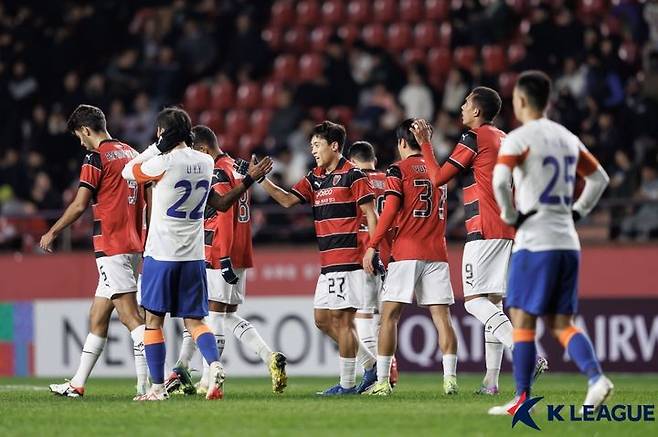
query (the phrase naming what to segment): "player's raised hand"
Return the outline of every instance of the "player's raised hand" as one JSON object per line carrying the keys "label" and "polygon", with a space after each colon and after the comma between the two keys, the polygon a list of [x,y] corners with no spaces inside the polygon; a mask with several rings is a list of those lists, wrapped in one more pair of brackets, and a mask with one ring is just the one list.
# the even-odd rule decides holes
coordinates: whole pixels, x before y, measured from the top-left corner
{"label": "player's raised hand", "polygon": [[188,139],[189,133],[177,128],[167,128],[162,134],[156,144],[156,146],[161,153],[165,153],[169,151],[175,147],[180,143],[185,141]]}
{"label": "player's raised hand", "polygon": [[272,169],[273,163],[270,157],[266,157],[259,161],[257,159],[255,155],[252,155],[251,161],[250,161],[247,173],[253,180],[260,182]]}
{"label": "player's raised hand", "polygon": [[55,238],[56,238],[54,234],[50,232],[48,232],[42,236],[40,240],[40,245],[41,249],[47,252],[52,252],[52,244]]}
{"label": "player's raised hand", "polygon": [[410,129],[416,140],[420,145],[427,143],[431,143],[431,139],[433,132],[432,126],[424,119],[416,119],[412,125]]}
{"label": "player's raised hand", "polygon": [[375,256],[375,252],[376,252],[374,248],[368,248],[365,253],[362,264],[363,264],[364,271],[369,274],[374,275],[375,271],[373,265],[373,260]]}

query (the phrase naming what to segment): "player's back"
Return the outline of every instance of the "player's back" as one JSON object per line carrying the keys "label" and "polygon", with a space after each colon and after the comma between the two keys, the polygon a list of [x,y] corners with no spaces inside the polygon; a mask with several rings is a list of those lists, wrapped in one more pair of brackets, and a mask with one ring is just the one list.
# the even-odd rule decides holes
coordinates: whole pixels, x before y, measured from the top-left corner
{"label": "player's back", "polygon": [[[384,209],[384,201],[386,194],[386,173],[378,170],[373,170],[365,169],[363,171],[368,177],[372,186],[372,190],[375,196],[375,207],[379,216]],[[386,236],[379,245],[379,250],[380,258],[386,267],[391,256],[391,239]],[[363,217],[359,231],[359,240],[362,247],[367,248],[370,235],[368,232],[368,224],[366,218]]]}
{"label": "player's back", "polygon": [[153,202],[149,232],[146,246],[145,255],[161,261],[188,261],[204,259],[203,229],[203,214],[209,190],[214,164],[212,158],[208,155],[186,147],[174,149],[168,153],[155,158],[163,160],[162,165],[164,171],[154,185],[152,196]]}
{"label": "player's back", "polygon": [[406,260],[447,261],[447,252],[445,238],[446,213],[445,208],[446,190],[444,185],[437,190],[431,182],[425,162],[421,154],[413,155],[390,166],[387,175],[387,194],[400,196],[401,206],[395,222],[397,228],[392,247],[392,258],[397,261]]}

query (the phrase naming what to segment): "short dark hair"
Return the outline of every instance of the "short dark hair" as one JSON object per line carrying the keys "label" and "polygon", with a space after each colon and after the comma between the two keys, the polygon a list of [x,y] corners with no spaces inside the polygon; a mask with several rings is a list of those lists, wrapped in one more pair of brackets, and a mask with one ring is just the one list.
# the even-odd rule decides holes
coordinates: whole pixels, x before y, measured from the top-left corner
{"label": "short dark hair", "polygon": [[474,103],[481,112],[481,116],[485,121],[490,122],[499,114],[502,106],[502,101],[500,95],[494,90],[488,87],[479,86],[473,89],[471,93],[472,97]]}
{"label": "short dark hair", "polygon": [[355,141],[351,146],[349,150],[349,159],[356,159],[361,162],[373,162],[376,160],[376,156],[374,148],[372,144],[366,141]]}
{"label": "short dark hair", "polygon": [[421,148],[412,132],[411,133],[411,128],[415,120],[410,118],[405,120],[398,126],[396,130],[396,134],[397,140],[404,139],[412,150],[421,150]]}
{"label": "short dark hair", "polygon": [[522,73],[518,78],[515,86],[521,90],[526,96],[530,105],[531,106],[536,109],[542,111],[547,107],[551,90],[551,80],[544,72],[536,70],[530,70]]}
{"label": "short dark hair", "polygon": [[104,114],[100,108],[91,105],[81,104],[73,111],[67,122],[67,129],[72,133],[84,127],[86,127],[95,132],[104,132],[106,129],[106,119]]}
{"label": "short dark hair", "polygon": [[219,150],[219,145],[217,137],[213,131],[207,126],[203,125],[197,125],[192,128],[192,132],[194,137],[193,143],[193,147],[197,148],[198,145],[205,144],[210,148],[214,150]]}
{"label": "short dark hair", "polygon": [[346,137],[346,132],[345,127],[340,124],[329,121],[324,121],[321,123],[316,125],[313,130],[311,136],[317,136],[326,140],[330,144],[334,142],[337,142],[339,146],[339,151],[342,153]]}
{"label": "short dark hair", "polygon": [[182,109],[175,107],[167,107],[158,113],[156,120],[156,125],[164,130],[171,129],[175,129],[179,131],[183,140],[188,146],[192,146],[194,141],[192,131],[192,124],[191,119],[187,112]]}

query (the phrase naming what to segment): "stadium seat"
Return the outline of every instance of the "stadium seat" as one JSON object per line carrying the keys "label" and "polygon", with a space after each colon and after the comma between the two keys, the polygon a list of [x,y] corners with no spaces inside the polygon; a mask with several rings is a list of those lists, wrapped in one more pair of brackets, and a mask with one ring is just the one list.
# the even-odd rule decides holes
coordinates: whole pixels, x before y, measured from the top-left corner
{"label": "stadium seat", "polygon": [[337,25],[342,24],[345,17],[345,7],[344,3],[340,0],[324,0],[322,6],[322,21],[330,24]]}
{"label": "stadium seat", "polygon": [[278,94],[281,89],[281,85],[274,81],[270,81],[264,83],[261,89],[261,105],[263,108],[272,109],[277,107]]}
{"label": "stadium seat", "polygon": [[223,133],[224,129],[224,120],[223,115],[220,111],[214,110],[206,110],[201,113],[199,117],[199,123],[207,126],[217,134]]}
{"label": "stadium seat", "polygon": [[308,81],[312,81],[323,74],[324,65],[323,56],[316,54],[311,54],[307,53],[302,56],[299,61],[299,78],[301,82]]}
{"label": "stadium seat", "polygon": [[264,138],[266,135],[268,130],[269,124],[273,114],[273,111],[269,109],[256,109],[251,115],[250,120],[251,128],[251,132],[259,138]]}
{"label": "stadium seat", "polygon": [[274,65],[274,70],[273,75],[274,79],[280,82],[293,82],[297,80],[298,72],[298,67],[297,58],[293,55],[288,54],[278,55],[275,60]]}
{"label": "stadium seat", "polygon": [[424,9],[422,0],[400,0],[399,7],[399,13],[400,17],[403,21],[411,23],[415,23],[419,21],[423,18],[424,13]]}
{"label": "stadium seat", "polygon": [[396,19],[398,11],[396,1],[394,0],[375,0],[373,7],[373,15],[374,21],[381,23],[387,23],[392,21]]}
{"label": "stadium seat", "polygon": [[230,136],[238,136],[249,131],[250,125],[249,117],[246,111],[241,109],[235,109],[228,112],[225,118],[226,134]]}
{"label": "stadium seat", "polygon": [[408,65],[421,63],[423,65],[426,61],[426,50],[419,48],[411,48],[405,50],[402,55],[402,59],[403,65]]}
{"label": "stadium seat", "polygon": [[505,52],[502,46],[498,45],[485,45],[482,49],[481,54],[483,62],[484,73],[493,75],[498,74],[504,70],[506,66]]}
{"label": "stadium seat", "polygon": [[446,47],[451,47],[452,29],[451,23],[447,21],[443,22],[439,28],[439,45]]}
{"label": "stadium seat", "polygon": [[619,58],[623,61],[628,64],[635,64],[638,60],[639,54],[639,50],[637,45],[633,41],[629,40],[622,43],[619,48],[618,53]]}
{"label": "stadium seat", "polygon": [[506,2],[510,7],[514,9],[517,14],[521,16],[525,16],[526,15],[527,0],[506,0]]}
{"label": "stadium seat", "polygon": [[332,121],[340,123],[344,125],[349,125],[352,119],[353,115],[353,111],[350,107],[346,106],[336,106],[330,108],[327,113],[327,118]]}
{"label": "stadium seat", "polygon": [[503,72],[499,77],[499,92],[502,98],[511,98],[515,84],[518,74],[514,72]]}
{"label": "stadium seat", "polygon": [[226,110],[234,106],[235,102],[235,89],[233,84],[228,80],[224,80],[213,85],[210,91],[211,95],[210,106],[211,109],[220,110]]}
{"label": "stadium seat", "polygon": [[325,108],[319,106],[315,106],[308,109],[308,113],[313,120],[317,122],[320,122],[326,119],[326,112]]}
{"label": "stadium seat", "polygon": [[286,31],[284,39],[284,46],[287,51],[298,53],[303,53],[308,50],[309,46],[308,33],[309,35],[308,29],[304,27],[300,26],[296,26]]}
{"label": "stadium seat", "polygon": [[522,61],[526,56],[526,49],[524,45],[520,43],[514,43],[509,46],[507,53],[508,59],[510,64],[513,65]]}
{"label": "stadium seat", "polygon": [[439,39],[438,29],[434,22],[430,21],[428,21],[417,24],[414,29],[414,46],[420,48],[428,49],[432,47],[436,44]]}
{"label": "stadium seat", "polygon": [[315,52],[320,52],[324,51],[330,38],[334,32],[333,28],[329,26],[321,26],[313,29],[311,33],[311,50]]}
{"label": "stadium seat", "polygon": [[611,15],[607,15],[600,25],[600,33],[605,37],[609,37],[614,35],[618,35],[621,33],[622,27],[621,21],[616,17]]}
{"label": "stadium seat", "polygon": [[454,60],[458,67],[470,70],[477,59],[478,55],[477,50],[474,46],[463,46],[455,49],[454,56]]}
{"label": "stadium seat", "polygon": [[606,11],[607,7],[607,0],[583,0],[579,2],[579,14],[585,17],[589,17],[597,15],[602,15]]}
{"label": "stadium seat", "polygon": [[294,23],[295,19],[295,14],[293,2],[290,0],[277,0],[273,5],[271,9],[271,23],[273,27],[278,28],[283,28],[289,26]]}
{"label": "stadium seat", "polygon": [[210,106],[210,91],[208,85],[202,82],[190,84],[186,89],[184,97],[184,108],[188,111],[197,112],[206,109]]}
{"label": "stadium seat", "polygon": [[261,102],[261,98],[260,87],[257,83],[253,82],[247,82],[249,83],[244,83],[239,86],[237,92],[237,107],[244,109],[254,109],[260,106]]}
{"label": "stadium seat", "polygon": [[266,43],[275,51],[278,51],[282,49],[284,45],[284,32],[279,28],[271,27],[263,30],[261,36]]}
{"label": "stadium seat", "polygon": [[394,23],[389,26],[387,36],[387,46],[391,51],[400,52],[412,45],[413,37],[413,33],[410,26],[406,23]]}
{"label": "stadium seat", "polygon": [[425,0],[425,18],[432,20],[441,21],[445,20],[448,16],[450,8],[450,0]]}
{"label": "stadium seat", "polygon": [[258,140],[253,134],[245,133],[239,137],[237,153],[238,156],[244,159],[250,159],[251,155],[254,150],[259,144]]}
{"label": "stadium seat", "polygon": [[320,23],[321,19],[321,7],[319,2],[314,0],[302,0],[297,3],[296,10],[296,23],[302,25],[310,26],[314,26]]}
{"label": "stadium seat", "polygon": [[339,27],[338,31],[338,35],[342,38],[346,45],[350,46],[359,38],[360,34],[360,28],[354,24],[350,23]]}
{"label": "stadium seat", "polygon": [[218,136],[218,140],[220,147],[224,153],[234,153],[237,148],[239,137],[234,134],[223,133]]}
{"label": "stadium seat", "polygon": [[349,2],[347,9],[348,21],[355,24],[363,24],[368,23],[371,19],[371,13],[370,2],[366,0],[353,0]]}
{"label": "stadium seat", "polygon": [[362,37],[365,42],[369,45],[375,47],[384,47],[386,43],[387,37],[385,29],[383,25],[377,23],[365,26],[362,33]]}
{"label": "stadium seat", "polygon": [[430,49],[428,53],[427,64],[430,74],[434,76],[438,75],[444,77],[446,76],[452,65],[452,58],[450,50],[445,47],[437,47]]}

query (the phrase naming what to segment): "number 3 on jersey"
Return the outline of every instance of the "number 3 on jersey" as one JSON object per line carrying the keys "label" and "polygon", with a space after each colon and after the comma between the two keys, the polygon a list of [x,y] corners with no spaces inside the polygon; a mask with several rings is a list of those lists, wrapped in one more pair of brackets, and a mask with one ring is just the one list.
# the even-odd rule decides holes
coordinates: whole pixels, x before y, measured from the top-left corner
{"label": "number 3 on jersey", "polygon": [[198,204],[189,212],[189,216],[186,211],[177,209],[185,203],[192,193],[192,183],[188,180],[180,180],[175,184],[174,188],[183,188],[184,190],[183,194],[172,206],[167,209],[167,215],[171,217],[182,219],[188,217],[193,220],[201,219],[203,216],[201,209],[207,197],[209,189],[209,180],[201,180],[197,182],[194,188],[195,190],[200,188],[204,190],[204,194]]}
{"label": "number 3 on jersey", "polygon": [[[423,179],[417,179],[413,181],[415,187],[422,187],[423,191],[419,195],[419,200],[423,203],[421,208],[415,209],[413,211],[413,217],[420,218],[426,218],[431,216],[433,207],[433,186],[430,180]],[[447,196],[447,191],[445,185],[439,187],[440,193],[438,212],[438,216],[441,221],[445,218],[445,203]]]}

